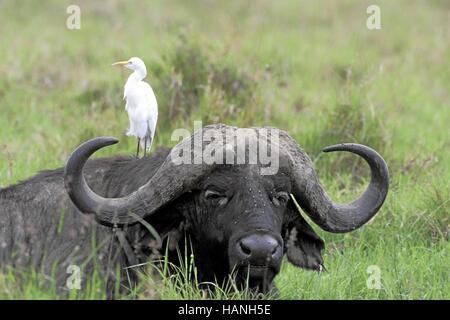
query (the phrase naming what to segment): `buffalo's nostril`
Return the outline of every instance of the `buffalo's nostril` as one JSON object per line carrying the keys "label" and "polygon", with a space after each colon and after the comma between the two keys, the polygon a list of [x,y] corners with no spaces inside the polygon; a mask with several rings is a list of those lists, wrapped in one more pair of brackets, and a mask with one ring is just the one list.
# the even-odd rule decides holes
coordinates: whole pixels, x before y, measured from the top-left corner
{"label": "buffalo's nostril", "polygon": [[245,243],[241,241],[239,244],[241,249],[244,254],[249,255],[251,254],[251,249],[248,247],[247,247]]}
{"label": "buffalo's nostril", "polygon": [[242,238],[238,243],[238,249],[240,253],[244,258],[248,258],[252,264],[266,264],[269,258],[269,260],[278,256],[281,249],[280,243],[273,237],[269,235],[265,234],[255,234]]}

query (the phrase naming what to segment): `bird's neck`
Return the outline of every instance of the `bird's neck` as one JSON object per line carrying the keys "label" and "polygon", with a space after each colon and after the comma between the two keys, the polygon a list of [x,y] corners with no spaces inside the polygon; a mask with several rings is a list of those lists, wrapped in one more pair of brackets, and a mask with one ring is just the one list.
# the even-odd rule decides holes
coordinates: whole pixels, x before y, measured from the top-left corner
{"label": "bird's neck", "polygon": [[135,70],[129,77],[127,81],[127,83],[132,82],[136,82],[141,81],[145,78],[147,74],[145,70]]}

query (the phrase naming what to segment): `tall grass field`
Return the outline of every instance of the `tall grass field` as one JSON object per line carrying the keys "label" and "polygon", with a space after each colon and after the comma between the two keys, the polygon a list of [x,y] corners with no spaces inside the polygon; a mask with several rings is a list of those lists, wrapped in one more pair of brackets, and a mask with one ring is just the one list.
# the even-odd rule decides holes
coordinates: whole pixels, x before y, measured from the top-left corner
{"label": "tall grass field", "polygon": [[[365,163],[348,154],[322,154],[320,149],[336,143],[353,142],[369,145],[383,156],[389,167],[391,180],[389,194],[381,210],[371,222],[356,231],[345,234],[326,233],[308,220],[325,242],[324,261],[327,271],[319,273],[298,269],[285,261],[275,281],[279,294],[268,299],[450,299],[450,2],[445,0],[351,1],[271,1],[267,0],[247,1],[170,0],[140,1],[0,1],[0,189],[47,169],[62,167],[70,154],[80,143],[97,136],[116,136],[121,143],[97,152],[96,157],[135,153],[135,139],[124,135],[129,121],[124,109],[123,86],[129,73],[112,67],[111,63],[137,55],[145,61],[149,74],[146,80],[152,85],[159,103],[159,117],[154,145],[172,147],[171,134],[177,127],[192,130],[194,121],[202,120],[203,124],[222,123],[242,127],[270,125],[287,131],[311,156],[323,186],[335,202],[346,202],[356,198],[367,186],[371,175]],[[188,280],[195,267],[186,256],[186,265],[174,279],[162,270],[149,267],[140,285],[117,297],[121,299],[208,299],[198,285]],[[0,299],[62,299],[55,289],[44,285],[38,272],[31,270],[19,276],[13,272],[0,273]],[[105,299],[103,279],[94,276],[87,289],[69,295],[73,299]],[[252,297],[250,292],[238,291],[232,284],[217,288],[216,298],[240,299]],[[367,9],[372,3],[380,8],[381,29],[367,28]],[[73,4],[80,6],[80,29],[67,28],[67,7]]]}

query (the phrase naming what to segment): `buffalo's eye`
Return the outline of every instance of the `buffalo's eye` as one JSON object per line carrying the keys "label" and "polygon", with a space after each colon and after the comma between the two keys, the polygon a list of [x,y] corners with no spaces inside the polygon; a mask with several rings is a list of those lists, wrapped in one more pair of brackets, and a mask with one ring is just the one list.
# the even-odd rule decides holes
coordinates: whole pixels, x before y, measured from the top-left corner
{"label": "buffalo's eye", "polygon": [[218,205],[223,205],[227,203],[228,199],[226,195],[217,191],[213,190],[206,190],[204,195],[207,200],[213,201],[217,202]]}
{"label": "buffalo's eye", "polygon": [[272,202],[277,206],[283,205],[287,203],[289,199],[289,195],[287,192],[283,191],[277,191],[279,192],[275,192],[272,198]]}

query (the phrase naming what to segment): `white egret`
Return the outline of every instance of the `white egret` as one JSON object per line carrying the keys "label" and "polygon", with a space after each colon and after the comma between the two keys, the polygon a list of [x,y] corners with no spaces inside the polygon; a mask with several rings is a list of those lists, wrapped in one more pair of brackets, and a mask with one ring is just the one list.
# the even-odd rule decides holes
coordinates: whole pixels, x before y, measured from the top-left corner
{"label": "white egret", "polygon": [[146,66],[143,61],[137,57],[133,57],[126,61],[119,61],[111,65],[120,65],[134,71],[128,78],[124,87],[124,96],[123,98],[126,102],[125,109],[128,113],[130,125],[127,134],[129,136],[134,136],[138,137],[136,156],[139,157],[139,150],[141,146],[144,150],[144,158],[148,149],[149,151],[153,141],[158,115],[158,109],[156,97],[151,87],[148,83],[143,81],[147,74]]}

